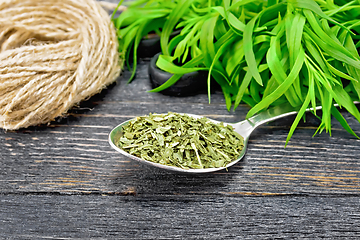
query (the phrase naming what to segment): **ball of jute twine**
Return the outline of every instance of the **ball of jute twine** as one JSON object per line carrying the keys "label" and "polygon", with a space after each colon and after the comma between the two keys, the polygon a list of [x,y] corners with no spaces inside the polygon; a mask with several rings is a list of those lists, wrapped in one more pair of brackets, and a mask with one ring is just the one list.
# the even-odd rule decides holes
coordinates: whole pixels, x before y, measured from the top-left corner
{"label": "ball of jute twine", "polygon": [[100,91],[115,80],[120,73],[122,65],[122,61],[119,55],[117,37],[109,15],[101,6],[99,2],[92,0],[4,0],[0,2],[0,127],[9,130],[14,130],[40,124],[48,123],[58,117],[65,115],[70,108]]}

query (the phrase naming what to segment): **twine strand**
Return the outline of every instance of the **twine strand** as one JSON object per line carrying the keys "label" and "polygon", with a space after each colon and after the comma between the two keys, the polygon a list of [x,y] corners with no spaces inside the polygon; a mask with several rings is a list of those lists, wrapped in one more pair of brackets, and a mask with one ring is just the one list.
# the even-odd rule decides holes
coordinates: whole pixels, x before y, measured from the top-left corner
{"label": "twine strand", "polygon": [[116,80],[120,73],[122,65],[122,61],[119,55],[117,36],[109,15],[102,6],[113,8],[117,6],[90,0],[6,0],[0,2],[0,127],[9,130],[14,130],[31,126],[48,123],[58,117],[64,116],[71,107],[99,92],[108,85]]}

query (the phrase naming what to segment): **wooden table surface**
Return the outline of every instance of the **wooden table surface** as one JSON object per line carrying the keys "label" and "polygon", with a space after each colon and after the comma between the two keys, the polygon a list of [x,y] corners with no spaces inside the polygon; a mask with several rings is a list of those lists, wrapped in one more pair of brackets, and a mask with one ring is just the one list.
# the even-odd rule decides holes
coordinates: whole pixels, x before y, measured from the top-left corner
{"label": "wooden table surface", "polygon": [[[200,175],[175,174],[143,166],[117,153],[108,143],[108,135],[111,129],[121,122],[139,115],[172,111],[198,114],[228,122],[234,122],[243,120],[249,108],[243,104],[235,111],[227,111],[221,92],[212,93],[210,105],[206,93],[185,97],[172,97],[157,93],[147,93],[151,88],[147,74],[148,60],[140,60],[136,77],[132,83],[126,84],[131,74],[125,70],[115,84],[71,110],[68,117],[57,120],[48,125],[13,131],[0,130],[0,239],[207,239],[288,239],[295,238],[358,239],[360,235],[360,141],[349,134],[334,119],[332,134],[313,135],[319,123],[318,119],[308,114],[306,123],[301,123],[295,132],[288,146],[284,148],[286,137],[294,117],[284,118],[260,127],[253,132],[245,159],[226,171]],[[351,127],[360,135],[360,125],[350,114],[343,112]]]}
{"label": "wooden table surface", "polygon": [[[234,122],[244,119],[248,107],[242,104],[237,111],[227,112],[222,94],[216,91],[212,96],[210,105],[206,93],[188,97],[172,97],[157,93],[147,93],[151,88],[147,73],[148,61],[141,60],[135,80],[131,84],[127,84],[130,73],[125,70],[115,84],[72,110],[67,118],[59,119],[47,126],[33,127],[17,131],[0,131],[0,238],[15,239],[53,238],[58,239],[79,238],[168,239],[195,239],[298,238],[355,238],[360,236],[360,141],[351,136],[334,120],[332,138],[326,133],[312,137],[319,120],[308,113],[306,123],[302,123],[293,136],[288,146],[284,148],[285,140],[294,117],[288,117],[260,127],[251,136],[248,151],[243,161],[225,171],[201,175],[179,175],[143,166],[117,153],[108,143],[108,135],[111,129],[121,122],[139,115],[172,111],[199,114],[223,121]],[[346,117],[356,133],[360,133],[360,124],[346,113]]]}

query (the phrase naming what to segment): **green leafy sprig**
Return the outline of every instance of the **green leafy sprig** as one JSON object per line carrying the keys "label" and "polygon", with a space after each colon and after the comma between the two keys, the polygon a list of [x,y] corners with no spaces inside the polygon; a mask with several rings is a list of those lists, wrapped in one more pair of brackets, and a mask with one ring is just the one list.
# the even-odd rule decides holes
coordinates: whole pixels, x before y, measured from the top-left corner
{"label": "green leafy sprig", "polygon": [[[322,106],[321,117],[314,113],[321,121],[316,134],[326,130],[331,136],[331,117],[336,118],[347,131],[357,137],[334,103],[349,112],[360,122],[360,113],[354,102],[360,100],[360,58],[359,54],[360,10],[360,1],[328,0],[239,0],[209,1],[199,0],[185,1],[175,0],[171,1],[159,0],[157,1],[136,1],[114,21],[117,28],[122,51],[129,53],[130,47],[134,48],[134,59],[136,59],[136,46],[149,31],[155,31],[160,35],[162,52],[157,62],[158,68],[174,74],[166,83],[151,91],[155,92],[163,90],[175,83],[185,73],[201,70],[208,70],[208,92],[210,101],[211,78],[218,82],[223,92],[228,110],[235,109],[243,102],[251,106],[247,117],[286,102],[299,111],[288,133],[287,143],[309,107]],[[176,29],[181,29],[180,33],[170,40],[169,35]]]}

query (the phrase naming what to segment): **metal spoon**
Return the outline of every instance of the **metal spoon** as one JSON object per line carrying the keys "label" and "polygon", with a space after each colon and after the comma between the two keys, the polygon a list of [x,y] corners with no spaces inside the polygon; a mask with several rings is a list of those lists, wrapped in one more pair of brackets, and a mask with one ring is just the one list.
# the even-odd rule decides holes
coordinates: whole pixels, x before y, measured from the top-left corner
{"label": "metal spoon", "polygon": [[[238,132],[244,139],[244,146],[238,158],[233,161],[224,167],[215,168],[193,169],[184,169],[177,167],[164,165],[148,161],[132,155],[124,151],[118,147],[116,145],[122,134],[122,127],[127,124],[130,120],[124,122],[119,125],[112,130],[109,135],[109,142],[112,147],[117,151],[124,155],[141,163],[176,172],[189,173],[206,173],[213,172],[221,170],[228,168],[232,166],[241,160],[244,156],[246,152],[248,141],[251,134],[257,127],[265,123],[284,117],[298,113],[288,104],[286,105],[280,105],[276,107],[268,109],[268,110],[260,113],[246,120],[236,123],[224,123],[232,126],[236,132]],[[201,118],[202,116],[191,114],[186,114],[195,118]],[[215,123],[220,123],[220,121],[208,119]],[[321,109],[320,105],[316,110]],[[313,110],[310,108],[305,111]]]}

